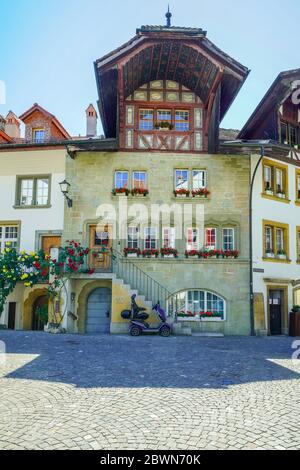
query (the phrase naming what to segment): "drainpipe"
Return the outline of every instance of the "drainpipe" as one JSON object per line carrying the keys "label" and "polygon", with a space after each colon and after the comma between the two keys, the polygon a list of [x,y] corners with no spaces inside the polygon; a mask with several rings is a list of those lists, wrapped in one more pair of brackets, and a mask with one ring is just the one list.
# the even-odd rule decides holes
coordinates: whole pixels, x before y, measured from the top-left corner
{"label": "drainpipe", "polygon": [[[250,190],[249,216],[249,235],[250,245],[249,249],[250,253],[250,313],[251,335],[255,337],[254,320],[254,301],[253,278],[254,280],[253,271],[253,192],[256,174],[264,156],[265,156],[265,150],[264,146],[260,146],[260,157],[257,163],[251,179]],[[251,155],[250,157],[250,172],[251,170]]]}

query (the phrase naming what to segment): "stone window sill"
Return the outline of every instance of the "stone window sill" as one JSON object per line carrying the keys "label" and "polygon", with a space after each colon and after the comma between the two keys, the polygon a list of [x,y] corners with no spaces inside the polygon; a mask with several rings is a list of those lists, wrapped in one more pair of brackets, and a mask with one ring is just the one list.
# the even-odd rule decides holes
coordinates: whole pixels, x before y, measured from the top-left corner
{"label": "stone window sill", "polygon": [[264,193],[262,193],[261,196],[266,199],[272,200],[280,202],[287,204],[288,204],[292,201],[291,200],[285,197],[286,198],[282,198],[275,195],[271,195]]}
{"label": "stone window sill", "polygon": [[177,317],[178,322],[196,322],[200,323],[205,322],[225,322],[225,320],[220,318],[205,318],[201,319],[197,318],[192,318],[186,317],[188,318],[181,317]]}
{"label": "stone window sill", "polygon": [[50,208],[53,206],[50,204],[46,205],[14,205],[13,208],[16,209],[45,209]]}
{"label": "stone window sill", "polygon": [[187,202],[195,201],[199,202],[201,201],[206,202],[210,201],[210,198],[205,198],[189,196],[181,197],[175,196],[173,195],[171,199],[174,200],[176,200],[178,202],[184,202],[189,201]]}
{"label": "stone window sill", "polygon": [[289,264],[291,263],[291,260],[289,259],[281,259],[274,257],[275,258],[263,257],[263,261],[268,262],[282,263]]}

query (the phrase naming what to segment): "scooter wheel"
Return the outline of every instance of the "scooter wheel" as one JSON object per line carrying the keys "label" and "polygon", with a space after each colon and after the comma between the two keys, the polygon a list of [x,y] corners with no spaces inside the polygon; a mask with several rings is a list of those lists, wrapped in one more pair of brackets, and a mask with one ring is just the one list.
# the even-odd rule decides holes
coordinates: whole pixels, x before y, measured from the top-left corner
{"label": "scooter wheel", "polygon": [[130,329],[130,335],[133,336],[138,336],[142,333],[141,332],[140,328],[136,326],[132,326]]}
{"label": "scooter wheel", "polygon": [[164,337],[169,337],[170,335],[170,328],[167,326],[163,326],[160,330],[160,335]]}

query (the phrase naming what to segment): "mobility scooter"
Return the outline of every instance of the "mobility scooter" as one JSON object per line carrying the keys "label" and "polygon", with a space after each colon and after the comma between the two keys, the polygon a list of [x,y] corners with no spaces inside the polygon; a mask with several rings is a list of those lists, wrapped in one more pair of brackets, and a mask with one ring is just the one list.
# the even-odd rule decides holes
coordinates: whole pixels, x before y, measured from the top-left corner
{"label": "mobility scooter", "polygon": [[171,332],[171,326],[167,322],[166,315],[164,309],[160,306],[159,302],[153,306],[152,310],[156,312],[158,317],[160,321],[156,324],[150,327],[149,323],[146,322],[150,314],[144,313],[146,309],[138,306],[135,301],[136,295],[134,294],[131,298],[131,310],[125,310],[121,312],[122,318],[130,320],[129,332],[131,336],[138,336],[143,333],[153,334],[157,333],[164,337],[170,336]]}

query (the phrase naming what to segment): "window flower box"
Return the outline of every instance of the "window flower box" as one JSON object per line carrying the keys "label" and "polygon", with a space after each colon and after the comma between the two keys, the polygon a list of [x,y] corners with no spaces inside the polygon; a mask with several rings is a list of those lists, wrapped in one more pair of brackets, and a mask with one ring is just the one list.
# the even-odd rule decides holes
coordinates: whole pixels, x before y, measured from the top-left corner
{"label": "window flower box", "polygon": [[140,256],[141,252],[142,251],[138,248],[131,248],[127,247],[123,249],[124,255],[124,256],[130,258],[136,258]]}
{"label": "window flower box", "polygon": [[207,199],[210,194],[210,191],[206,188],[199,188],[201,189],[193,190],[192,193],[193,198],[198,198]]}
{"label": "window flower box", "polygon": [[180,198],[189,197],[190,195],[190,191],[186,189],[176,189],[178,190],[174,190],[174,193],[175,197],[180,197],[178,198],[182,197]]}
{"label": "window flower box", "polygon": [[131,190],[131,194],[132,196],[143,197],[147,196],[149,193],[148,189],[140,188],[134,188]]}
{"label": "window flower box", "polygon": [[287,255],[285,251],[282,250],[282,251],[277,252],[277,259],[281,260],[285,260],[287,259]]}
{"label": "window flower box", "polygon": [[162,258],[178,258],[178,250],[177,250],[173,248],[169,248],[165,247],[160,250],[160,251]]}
{"label": "window flower box", "polygon": [[128,196],[130,192],[128,188],[115,188],[112,190],[112,194],[115,196]]}
{"label": "window flower box", "polygon": [[222,251],[222,254],[223,258],[229,258],[234,259],[238,258],[239,254],[239,251],[235,250],[224,250],[226,251]]}
{"label": "window flower box", "polygon": [[178,321],[193,322],[197,321],[216,322],[224,321],[223,313],[215,312],[204,312],[194,313],[190,311],[182,311],[176,314],[177,318]]}
{"label": "window flower box", "polygon": [[170,122],[166,121],[162,121],[155,123],[155,125],[154,126],[156,130],[164,131],[168,131],[173,129],[175,127]]}
{"label": "window flower box", "polygon": [[201,257],[201,253],[197,250],[186,250],[185,253],[185,257],[188,258],[197,258],[195,257],[199,258]]}
{"label": "window flower box", "polygon": [[267,251],[265,254],[266,259],[267,258],[272,258],[270,259],[275,258],[275,256],[274,252]]}
{"label": "window flower box", "polygon": [[286,197],[285,193],[283,192],[277,192],[276,196],[280,198],[285,199]]}
{"label": "window flower box", "polygon": [[274,191],[271,189],[266,189],[265,192],[266,195],[273,196],[274,195]]}
{"label": "window flower box", "polygon": [[142,251],[142,256],[145,258],[158,258],[159,252],[157,249],[146,249]]}

